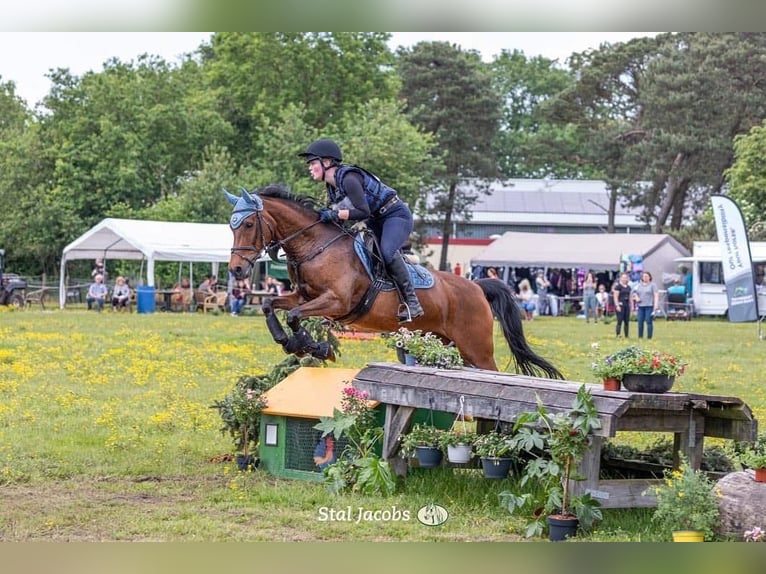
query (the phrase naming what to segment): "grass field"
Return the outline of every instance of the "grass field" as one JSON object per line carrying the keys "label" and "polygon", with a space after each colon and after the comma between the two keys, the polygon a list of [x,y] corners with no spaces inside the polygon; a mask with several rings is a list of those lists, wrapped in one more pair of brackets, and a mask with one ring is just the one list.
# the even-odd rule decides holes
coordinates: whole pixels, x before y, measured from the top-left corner
{"label": "grass field", "polygon": [[[479,479],[475,471],[444,471],[411,474],[400,492],[389,498],[366,498],[355,495],[333,496],[319,483],[279,480],[261,472],[242,474],[223,455],[232,454],[231,440],[220,432],[221,421],[211,404],[225,395],[241,374],[263,374],[285,357],[279,347],[271,342],[261,317],[237,317],[194,314],[99,314],[82,311],[1,311],[0,316],[0,541],[167,541],[346,540],[471,541],[520,540],[524,522],[499,507],[496,494],[509,486]],[[652,347],[681,355],[688,363],[687,373],[678,379],[673,390],[730,395],[744,399],[760,420],[766,415],[766,396],[761,373],[766,372],[766,342],[759,340],[755,324],[733,324],[720,320],[669,322],[658,320]],[[600,346],[597,354],[606,354],[626,344],[614,337],[614,325],[588,324],[572,317],[543,317],[524,325],[532,346],[561,369],[570,380],[595,382],[589,371],[594,342]],[[425,528],[415,520],[381,523],[321,520],[321,509],[353,509],[415,511],[430,501],[449,509],[451,518],[440,528]],[[646,510],[605,511],[605,519],[591,540],[660,540]],[[342,340],[338,367],[360,367],[370,361],[395,361],[394,353],[378,340]],[[654,437],[624,434],[616,440],[639,446]],[[496,332],[499,365],[506,366],[510,355]]]}

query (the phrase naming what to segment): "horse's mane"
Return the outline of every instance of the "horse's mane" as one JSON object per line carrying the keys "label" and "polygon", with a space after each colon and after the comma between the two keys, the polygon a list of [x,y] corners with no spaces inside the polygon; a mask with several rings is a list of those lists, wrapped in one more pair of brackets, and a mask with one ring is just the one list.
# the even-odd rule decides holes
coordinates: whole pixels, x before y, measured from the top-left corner
{"label": "horse's mane", "polygon": [[319,204],[316,198],[307,195],[295,194],[287,187],[282,185],[269,185],[261,189],[257,190],[258,194],[265,197],[271,197],[296,203],[304,207],[315,212]]}

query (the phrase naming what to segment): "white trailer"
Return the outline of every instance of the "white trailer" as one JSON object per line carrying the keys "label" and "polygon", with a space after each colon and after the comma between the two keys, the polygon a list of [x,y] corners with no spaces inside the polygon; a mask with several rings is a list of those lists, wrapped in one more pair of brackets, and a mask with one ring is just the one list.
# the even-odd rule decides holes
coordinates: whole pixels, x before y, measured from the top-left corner
{"label": "white trailer", "polygon": [[[701,241],[693,243],[693,254],[689,257],[676,258],[680,265],[687,266],[692,274],[692,296],[694,307],[694,313],[700,315],[726,315],[728,308],[720,245],[717,241]],[[758,308],[760,316],[766,315],[766,290],[764,284],[764,271],[766,271],[766,242],[750,242],[750,248],[758,295]]]}

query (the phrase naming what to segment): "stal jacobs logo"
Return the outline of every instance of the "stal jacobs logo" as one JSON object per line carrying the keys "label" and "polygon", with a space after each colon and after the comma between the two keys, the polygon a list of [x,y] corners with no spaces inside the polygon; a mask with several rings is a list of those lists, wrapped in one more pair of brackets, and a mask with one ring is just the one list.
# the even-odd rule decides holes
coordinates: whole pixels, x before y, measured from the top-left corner
{"label": "stal jacobs logo", "polygon": [[[358,524],[362,522],[406,522],[412,520],[412,513],[408,510],[399,509],[395,506],[385,509],[367,509],[361,506],[354,508],[350,506],[338,509],[324,506],[319,508],[317,520],[323,522],[348,522]],[[420,508],[416,514],[417,520],[427,526],[437,526],[443,524],[449,517],[448,511],[442,506],[431,503]]]}

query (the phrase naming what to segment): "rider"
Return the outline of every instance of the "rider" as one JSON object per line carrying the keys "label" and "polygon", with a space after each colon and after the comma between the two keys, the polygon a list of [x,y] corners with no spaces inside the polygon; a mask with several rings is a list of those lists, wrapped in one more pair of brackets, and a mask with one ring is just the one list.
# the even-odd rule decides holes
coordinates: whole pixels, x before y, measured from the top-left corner
{"label": "rider", "polygon": [[408,239],[413,227],[413,219],[410,209],[398,196],[396,191],[384,183],[376,176],[360,167],[342,164],[342,155],[339,145],[329,139],[318,139],[310,144],[305,151],[299,154],[308,164],[311,177],[315,180],[325,182],[330,206],[319,211],[323,222],[346,220],[365,220],[379,239],[381,252],[387,271],[396,284],[405,301],[397,315],[399,322],[408,322],[424,314],[403,259],[398,250]]}

